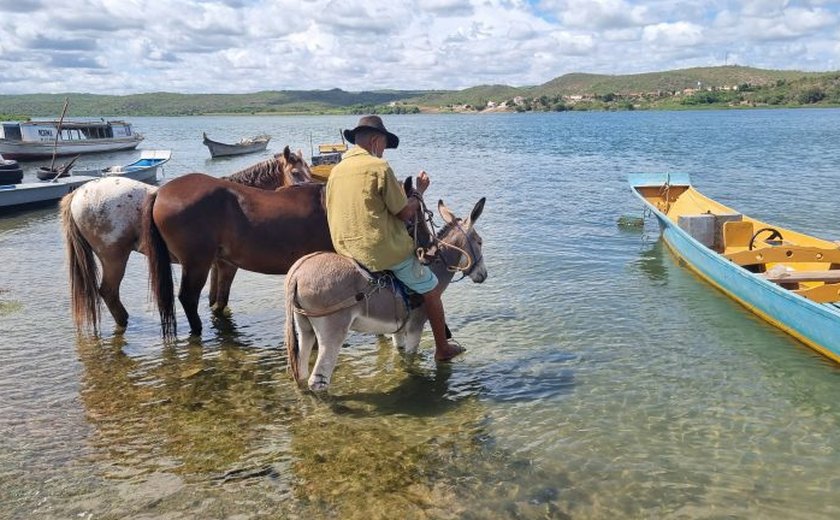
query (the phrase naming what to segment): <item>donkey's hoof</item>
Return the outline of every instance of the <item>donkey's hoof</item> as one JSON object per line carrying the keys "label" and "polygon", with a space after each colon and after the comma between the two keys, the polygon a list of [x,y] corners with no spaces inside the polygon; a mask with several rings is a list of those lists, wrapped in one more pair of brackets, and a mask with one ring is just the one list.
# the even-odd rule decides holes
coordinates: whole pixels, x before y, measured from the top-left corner
{"label": "donkey's hoof", "polygon": [[324,376],[319,374],[315,374],[309,381],[308,385],[311,391],[316,392],[323,392],[327,390],[329,386],[329,380]]}

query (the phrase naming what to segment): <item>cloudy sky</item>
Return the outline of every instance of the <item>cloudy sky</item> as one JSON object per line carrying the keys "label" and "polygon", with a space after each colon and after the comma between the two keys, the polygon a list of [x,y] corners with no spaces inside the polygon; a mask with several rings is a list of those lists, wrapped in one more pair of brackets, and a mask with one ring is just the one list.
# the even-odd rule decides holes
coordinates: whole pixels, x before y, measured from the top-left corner
{"label": "cloudy sky", "polygon": [[840,1],[816,0],[422,0],[83,0],[0,0],[0,94],[81,92],[119,94],[165,91],[187,93],[240,93],[267,90],[342,88],[351,91],[378,89],[459,89],[481,84],[536,85],[570,72],[622,74],[733,64],[764,68],[820,71],[840,69]]}

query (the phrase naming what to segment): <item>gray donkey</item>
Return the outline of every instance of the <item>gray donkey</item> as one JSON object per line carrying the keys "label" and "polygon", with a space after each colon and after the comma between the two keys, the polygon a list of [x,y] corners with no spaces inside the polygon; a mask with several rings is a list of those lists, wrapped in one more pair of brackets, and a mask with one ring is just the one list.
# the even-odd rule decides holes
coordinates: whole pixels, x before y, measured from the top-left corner
{"label": "gray donkey", "polygon": [[[416,352],[427,317],[422,305],[415,308],[394,289],[388,278],[373,278],[350,259],[331,252],[318,252],[302,257],[290,268],[285,281],[286,313],[285,336],[289,366],[295,381],[299,384],[308,377],[308,387],[314,391],[327,390],[343,343],[350,330],[376,334],[391,334],[395,346],[410,354]],[[426,254],[429,265],[444,289],[451,283],[455,273],[459,272],[480,284],[488,277],[482,254],[482,240],[473,226],[482,213],[485,201],[483,197],[476,204],[466,222],[459,219],[439,200],[438,209],[445,223]],[[318,356],[312,373],[309,377],[309,358],[317,339]]]}

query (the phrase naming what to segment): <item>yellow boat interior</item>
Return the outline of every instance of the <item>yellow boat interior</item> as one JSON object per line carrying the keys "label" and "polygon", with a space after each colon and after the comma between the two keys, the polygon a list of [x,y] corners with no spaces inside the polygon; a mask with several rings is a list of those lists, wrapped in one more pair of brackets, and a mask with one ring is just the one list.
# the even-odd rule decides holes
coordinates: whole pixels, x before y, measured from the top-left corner
{"label": "yellow boat interior", "polygon": [[734,263],[751,272],[811,300],[821,303],[840,302],[840,244],[769,224],[749,217],[706,197],[690,186],[676,186],[667,185],[635,187],[639,194],[668,217],[674,223],[702,244]]}
{"label": "yellow boat interior", "polygon": [[314,180],[322,182],[327,182],[332,169],[341,159],[342,154],[348,150],[347,144],[342,142],[333,144],[320,144],[318,147],[318,154],[312,156],[312,160],[310,168]]}

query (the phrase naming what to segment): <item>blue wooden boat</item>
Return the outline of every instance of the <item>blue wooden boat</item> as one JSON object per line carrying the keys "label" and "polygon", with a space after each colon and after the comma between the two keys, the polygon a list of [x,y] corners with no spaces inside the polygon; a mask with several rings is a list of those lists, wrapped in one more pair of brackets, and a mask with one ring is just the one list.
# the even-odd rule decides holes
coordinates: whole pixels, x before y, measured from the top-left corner
{"label": "blue wooden boat", "polygon": [[768,224],[749,217],[704,196],[693,187],[687,174],[669,173],[663,174],[631,174],[628,180],[634,194],[640,198],[659,221],[665,243],[687,266],[713,285],[757,315],[833,361],[840,363],[840,248],[837,243]]}
{"label": "blue wooden boat", "polygon": [[98,169],[78,169],[73,172],[78,175],[105,176],[116,176],[128,178],[142,182],[155,183],[158,179],[158,171],[163,169],[163,166],[171,159],[171,150],[142,150],[140,158],[131,163],[123,165],[116,165]]}

